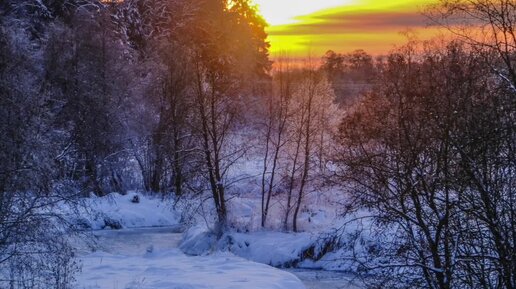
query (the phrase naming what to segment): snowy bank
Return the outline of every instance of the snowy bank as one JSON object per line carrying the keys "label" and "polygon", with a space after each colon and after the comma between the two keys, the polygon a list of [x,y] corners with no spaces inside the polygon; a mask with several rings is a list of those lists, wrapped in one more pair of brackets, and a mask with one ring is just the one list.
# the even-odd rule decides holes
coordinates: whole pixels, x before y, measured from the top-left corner
{"label": "snowy bank", "polygon": [[303,259],[304,252],[312,246],[315,241],[313,236],[308,233],[293,233],[271,232],[255,232],[253,233],[229,233],[226,238],[226,245],[228,250],[237,255],[247,259],[277,267],[291,267],[296,266],[299,261]]}
{"label": "snowy bank", "polygon": [[[83,204],[77,208],[72,209],[68,206],[62,206],[61,210],[66,219],[80,228],[96,230],[110,228],[110,229],[131,228],[154,227],[177,226],[180,222],[180,215],[177,211],[173,210],[171,202],[164,202],[161,199],[140,194],[131,193],[126,195],[122,195],[117,193],[113,193],[103,197],[92,197],[83,200]],[[134,196],[138,196],[136,201]]]}
{"label": "snowy bank", "polygon": [[191,255],[207,255],[216,252],[230,252],[238,256],[254,262],[258,262],[280,268],[289,268],[293,267],[311,269],[323,269],[343,271],[349,271],[350,268],[344,258],[337,258],[337,256],[342,257],[341,254],[348,253],[347,248],[343,248],[340,240],[332,234],[312,233],[305,232],[299,233],[289,233],[269,231],[264,231],[244,233],[234,232],[228,232],[218,241],[214,234],[199,227],[189,228],[184,235],[179,248],[185,253]]}
{"label": "snowy bank", "polygon": [[219,241],[215,236],[205,225],[199,224],[195,227],[189,228],[184,234],[180,247],[183,252],[190,255],[204,255],[222,251],[231,253],[248,260],[265,264],[280,268],[297,268],[323,270],[352,273],[357,271],[360,264],[356,261],[357,256],[367,256],[369,251],[383,246],[371,238],[377,233],[371,231],[372,224],[367,217],[369,213],[365,211],[361,211],[328,221],[328,214],[321,210],[311,215],[313,224],[325,224],[317,230],[296,233],[292,232],[264,231],[244,232],[233,229],[225,233]]}

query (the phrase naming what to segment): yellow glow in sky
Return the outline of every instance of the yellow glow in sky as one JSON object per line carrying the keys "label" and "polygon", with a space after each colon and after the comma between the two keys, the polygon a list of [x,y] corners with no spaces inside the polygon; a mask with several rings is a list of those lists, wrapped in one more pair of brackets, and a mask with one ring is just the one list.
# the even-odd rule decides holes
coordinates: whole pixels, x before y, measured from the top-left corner
{"label": "yellow glow in sky", "polygon": [[345,4],[349,4],[357,0],[255,0],[254,2],[258,5],[262,15],[271,26],[290,24],[297,22],[295,18],[301,16],[311,14],[321,10],[341,6]]}
{"label": "yellow glow in sky", "polygon": [[357,49],[363,49],[372,54],[385,54],[396,45],[404,44],[405,38],[399,33],[408,29],[417,33],[423,38],[428,38],[438,32],[435,27],[427,28],[428,20],[420,13],[426,6],[435,2],[437,0],[253,0],[259,7],[260,12],[270,25],[267,30],[271,44],[271,51],[273,58],[279,51],[287,51],[294,57],[305,57],[309,52],[316,56],[321,56],[329,49],[339,52],[347,52]]}

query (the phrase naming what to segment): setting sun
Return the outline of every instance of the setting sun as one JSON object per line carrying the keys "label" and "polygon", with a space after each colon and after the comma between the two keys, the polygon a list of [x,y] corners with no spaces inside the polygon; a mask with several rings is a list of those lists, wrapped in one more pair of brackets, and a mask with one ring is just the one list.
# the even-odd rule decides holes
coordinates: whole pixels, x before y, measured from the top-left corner
{"label": "setting sun", "polygon": [[300,20],[295,18],[297,17],[311,14],[321,10],[336,7],[354,2],[357,0],[322,0],[318,1],[310,0],[285,0],[281,1],[273,0],[255,0],[254,2],[258,4],[260,12],[270,25],[274,26],[277,25],[282,25],[295,23]]}

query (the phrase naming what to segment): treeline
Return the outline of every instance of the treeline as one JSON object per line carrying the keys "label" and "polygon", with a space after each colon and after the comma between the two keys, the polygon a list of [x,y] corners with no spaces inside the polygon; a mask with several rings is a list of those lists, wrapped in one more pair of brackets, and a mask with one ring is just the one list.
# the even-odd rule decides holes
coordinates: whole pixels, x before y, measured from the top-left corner
{"label": "treeline", "polygon": [[343,165],[338,178],[354,187],[350,191],[349,208],[372,211],[370,232],[372,236],[366,245],[368,252],[358,252],[356,259],[369,276],[366,280],[378,286],[394,286],[398,288],[488,288],[514,288],[515,251],[515,160],[515,92],[510,85],[494,75],[487,61],[494,61],[493,55],[468,50],[462,44],[452,43],[444,46],[429,46],[424,48],[411,44],[401,51],[390,56],[383,65],[379,84],[358,103],[352,112],[344,118],[339,130],[339,163]]}
{"label": "treeline", "polygon": [[337,137],[340,147],[335,160],[338,164],[337,179],[349,186],[348,212],[358,212],[359,221],[352,223],[362,228],[348,243],[351,257],[369,288],[515,288],[516,284],[516,86],[514,70],[516,66],[516,38],[514,33],[516,10],[514,1],[443,1],[428,11],[429,15],[459,36],[452,41],[439,39],[425,43],[411,39],[409,43],[375,64],[377,76],[373,89],[366,93],[342,119]]}
{"label": "treeline", "polygon": [[73,224],[64,224],[51,207],[61,202],[77,200],[92,193],[100,196],[113,192],[140,190],[164,194],[210,193],[215,204],[220,230],[226,227],[225,191],[227,167],[238,158],[240,148],[229,145],[232,136],[245,120],[243,109],[270,81],[270,67],[264,22],[249,1],[175,1],[153,0],[104,1],[86,0],[54,1],[7,1],[0,2],[0,283],[10,288],[69,288],[77,267],[65,236]]}
{"label": "treeline", "polygon": [[231,226],[238,226],[228,216],[227,200],[231,198],[229,189],[243,177],[234,165],[245,163],[244,156],[259,160],[262,165],[258,177],[262,199],[262,227],[274,226],[268,218],[273,202],[282,202],[283,217],[281,228],[298,231],[297,221],[307,195],[321,185],[320,176],[325,173],[330,154],[328,149],[338,117],[334,93],[326,72],[308,61],[303,67],[294,67],[288,57],[279,58],[274,74],[268,54],[264,21],[249,1],[182,1],[152,0],[102,1],[27,1],[2,1],[0,24],[0,147],[0,283],[13,288],[68,288],[78,267],[67,239],[77,226],[58,214],[58,208],[64,201],[74,205],[90,195],[103,196],[112,192],[144,191],[167,198],[208,200],[214,211],[213,230],[219,237]]}

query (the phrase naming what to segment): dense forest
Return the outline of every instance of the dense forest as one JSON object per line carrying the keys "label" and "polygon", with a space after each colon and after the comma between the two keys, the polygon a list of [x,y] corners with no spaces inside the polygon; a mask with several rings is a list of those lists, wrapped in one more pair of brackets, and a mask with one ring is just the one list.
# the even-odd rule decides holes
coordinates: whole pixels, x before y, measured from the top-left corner
{"label": "dense forest", "polygon": [[[54,208],[61,203],[79,207],[85,198],[138,191],[158,196],[164,200],[209,202],[213,212],[213,232],[219,239],[229,230],[243,229],[232,218],[226,201],[241,193],[243,176],[237,173],[249,158],[260,167],[253,177],[260,206],[260,227],[291,232],[302,231],[297,220],[302,210],[310,205],[305,199],[318,191],[331,191],[348,224],[368,219],[368,223],[349,236],[344,228],[334,231],[332,247],[348,248],[353,266],[368,288],[453,288],[516,289],[516,3],[512,0],[442,0],[425,11],[431,21],[450,31],[453,36],[421,41],[409,34],[406,44],[383,56],[374,57],[361,50],[348,53],[328,52],[319,59],[291,59],[286,52],[270,60],[265,23],[251,0],[136,0],[114,1],[78,0],[0,0],[0,288],[73,288],[74,274],[80,269],[68,236],[82,232]],[[281,216],[270,214],[272,202],[282,202]],[[273,227],[271,218],[281,218],[281,227]]]}

